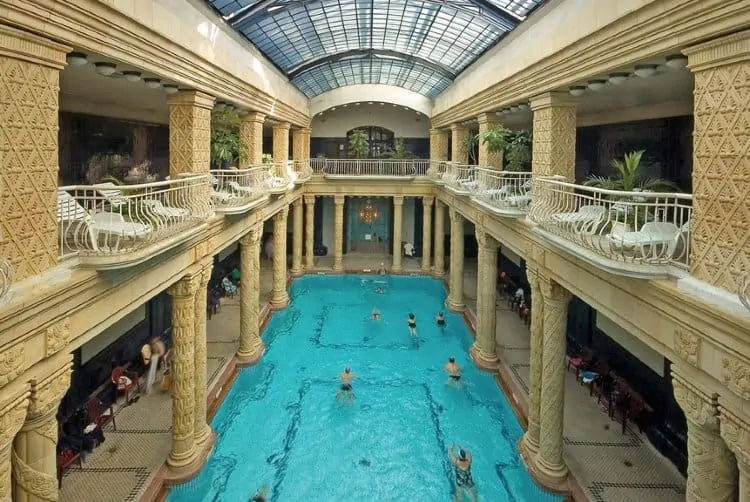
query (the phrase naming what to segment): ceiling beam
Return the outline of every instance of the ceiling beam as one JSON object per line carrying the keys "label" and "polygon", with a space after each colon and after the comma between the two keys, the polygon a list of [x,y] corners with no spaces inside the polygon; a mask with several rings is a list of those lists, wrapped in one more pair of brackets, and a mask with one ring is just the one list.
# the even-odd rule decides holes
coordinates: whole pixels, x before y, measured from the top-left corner
{"label": "ceiling beam", "polygon": [[290,70],[287,74],[291,80],[305,72],[322,65],[352,58],[366,59],[368,58],[377,59],[379,56],[385,58],[393,58],[426,67],[439,74],[451,80],[455,79],[456,73],[453,69],[437,63],[415,56],[396,51],[389,50],[369,49],[356,49],[348,51],[341,52],[324,56],[302,64]]}

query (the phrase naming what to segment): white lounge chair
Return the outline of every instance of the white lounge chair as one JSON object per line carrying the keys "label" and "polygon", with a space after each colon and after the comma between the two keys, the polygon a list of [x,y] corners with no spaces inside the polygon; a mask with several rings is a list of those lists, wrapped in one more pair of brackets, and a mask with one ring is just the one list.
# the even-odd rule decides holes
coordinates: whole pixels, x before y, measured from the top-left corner
{"label": "white lounge chair", "polygon": [[582,205],[577,212],[557,213],[552,215],[552,220],[562,226],[571,229],[577,233],[584,231],[591,231],[595,230],[597,225],[605,218],[605,207],[593,205]]}
{"label": "white lounge chair", "polygon": [[661,258],[670,259],[673,254],[679,238],[681,231],[674,223],[668,222],[649,222],[644,224],[639,231],[633,231],[609,234],[607,236],[610,243],[615,249],[633,249],[637,256],[645,258],[651,255],[655,258]]}
{"label": "white lounge chair", "polygon": [[[157,217],[173,219],[178,218],[187,218],[190,214],[187,209],[164,206],[160,200],[156,199],[136,198],[128,199],[118,187],[115,183],[108,182],[97,185],[97,190],[99,194],[103,196],[112,207],[117,208],[131,204],[134,208],[141,203],[148,213]],[[102,189],[102,186],[107,188]]]}
{"label": "white lounge chair", "polygon": [[247,196],[251,197],[257,195],[257,188],[248,186],[241,185],[236,181],[225,181],[226,186],[228,187],[237,194],[242,197]]}

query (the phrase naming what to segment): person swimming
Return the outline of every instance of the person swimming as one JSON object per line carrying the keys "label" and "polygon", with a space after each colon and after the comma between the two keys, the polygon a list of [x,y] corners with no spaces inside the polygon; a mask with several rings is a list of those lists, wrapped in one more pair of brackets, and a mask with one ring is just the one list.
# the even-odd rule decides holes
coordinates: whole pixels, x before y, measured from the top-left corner
{"label": "person swimming", "polygon": [[264,484],[251,498],[249,502],[265,502],[267,501],[267,497],[268,487]]}
{"label": "person swimming", "polygon": [[413,313],[409,313],[408,319],[408,323],[409,331],[412,336],[416,336],[416,319],[414,314]]}
{"label": "person swimming", "polygon": [[347,366],[344,371],[344,372],[339,375],[339,377],[342,383],[336,397],[338,401],[339,400],[344,400],[350,402],[355,398],[352,385],[352,380],[356,377],[351,371],[350,367]]}
{"label": "person swimming", "polygon": [[471,453],[459,445],[453,444],[448,450],[449,459],[454,466],[455,482],[456,488],[454,500],[457,502],[466,499],[472,501],[477,501],[476,489],[471,472],[472,458]]}
{"label": "person swimming", "polygon": [[381,315],[378,309],[376,308],[375,307],[372,311],[371,316],[371,320],[377,321],[381,319]]}
{"label": "person swimming", "polygon": [[451,380],[457,382],[461,379],[461,369],[459,365],[455,361],[455,359],[452,355],[449,359],[448,363],[445,364],[444,369],[448,375]]}
{"label": "person swimming", "polygon": [[382,287],[378,287],[375,289],[375,293],[378,294],[384,294],[384,289]]}
{"label": "person swimming", "polygon": [[437,326],[442,327],[446,326],[446,321],[443,312],[439,312],[436,317],[436,320]]}

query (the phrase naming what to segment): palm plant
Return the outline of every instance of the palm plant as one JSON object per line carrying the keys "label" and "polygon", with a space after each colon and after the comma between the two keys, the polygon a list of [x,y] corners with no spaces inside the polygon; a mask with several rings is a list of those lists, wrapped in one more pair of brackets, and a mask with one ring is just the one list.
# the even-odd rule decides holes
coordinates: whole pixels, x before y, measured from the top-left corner
{"label": "palm plant", "polygon": [[644,177],[640,169],[640,163],[645,150],[639,150],[625,154],[624,160],[613,159],[611,163],[612,167],[617,171],[618,177],[613,178],[595,175],[591,175],[584,181],[584,185],[604,189],[631,192],[636,191],[667,192],[680,192],[679,187],[671,181],[663,178],[654,177],[650,178]]}
{"label": "palm plant", "polygon": [[349,135],[348,140],[348,155],[353,158],[364,158],[368,157],[369,151],[369,140],[367,132],[362,129],[353,129]]}

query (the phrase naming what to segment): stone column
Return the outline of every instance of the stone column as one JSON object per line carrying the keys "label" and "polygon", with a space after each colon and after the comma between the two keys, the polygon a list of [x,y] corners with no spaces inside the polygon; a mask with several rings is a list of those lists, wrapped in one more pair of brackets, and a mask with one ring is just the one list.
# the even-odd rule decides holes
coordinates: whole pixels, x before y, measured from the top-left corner
{"label": "stone column", "polygon": [[532,98],[530,104],[533,114],[532,173],[534,177],[557,175],[564,176],[568,182],[575,182],[576,112],[576,101],[568,92],[550,92]]}
{"label": "stone column", "polygon": [[289,160],[289,138],[290,124],[287,122],[278,122],[273,124],[272,131],[273,129],[273,159],[275,164],[278,165]]}
{"label": "stone column", "polygon": [[434,267],[433,272],[436,278],[442,277],[444,274],[445,248],[444,244],[445,240],[444,223],[445,219],[444,215],[445,205],[438,199],[435,200],[435,220]]}
{"label": "stone column", "polygon": [[[720,429],[721,435],[730,451],[734,454],[739,470],[738,496],[734,500],[741,502],[750,502],[750,425],[747,420],[732,412],[723,406],[720,406]],[[725,471],[722,471],[721,480],[723,482],[729,474]],[[723,468],[725,464],[721,464]]]}
{"label": "stone column", "polygon": [[274,241],[273,266],[273,286],[269,303],[272,309],[277,310],[283,309],[288,305],[289,299],[287,291],[287,223],[289,207],[285,205],[274,217],[273,237]]}
{"label": "stone column", "polygon": [[195,343],[194,356],[195,378],[195,402],[194,425],[194,434],[196,446],[201,446],[211,437],[212,429],[207,423],[207,388],[208,384],[207,365],[207,336],[206,332],[207,290],[213,267],[213,258],[208,258],[200,264],[201,269],[199,277],[199,282],[195,296]]}
{"label": "stone column", "polygon": [[167,460],[168,466],[176,472],[177,478],[182,469],[186,469],[196,460],[195,433],[194,425],[195,421],[195,314],[196,294],[200,280],[200,275],[195,273],[185,276],[169,288],[168,292],[172,297],[172,339],[173,343],[171,369],[173,382],[172,389],[172,448]]}
{"label": "stone column", "polygon": [[[27,415],[29,393],[26,389],[21,395],[12,399],[4,399],[0,404],[0,502],[12,502],[12,492],[11,459],[13,442],[16,435],[23,425]],[[55,427],[55,444],[57,430]]]}
{"label": "stone column", "polygon": [[530,337],[530,363],[529,402],[527,421],[528,425],[527,430],[523,437],[523,446],[529,454],[535,455],[539,449],[541,388],[543,368],[544,302],[537,273],[537,265],[527,260],[526,267],[526,275],[530,286],[532,303]]}
{"label": "stone column", "polygon": [[422,197],[423,211],[423,235],[421,268],[424,273],[430,273],[431,269],[431,261],[432,227],[432,205],[435,197],[426,196]]}
{"label": "stone column", "polygon": [[310,127],[301,129],[303,136],[303,160],[309,161],[310,157],[311,130]]}
{"label": "stone column", "polygon": [[292,129],[292,159],[295,161],[301,161],[305,159],[305,129],[298,129],[294,128],[296,129]]}
{"label": "stone column", "polygon": [[169,109],[169,174],[171,179],[177,179],[182,173],[207,173],[210,167],[211,125],[211,115],[214,104],[214,97],[198,91],[188,90],[181,90],[167,97]]}
{"label": "stone column", "polygon": [[451,141],[451,147],[452,151],[451,156],[451,161],[460,164],[468,164],[469,160],[469,152],[465,150],[465,146],[464,143],[466,138],[470,134],[469,130],[465,125],[456,123],[450,126],[452,136]]}
{"label": "stone column", "polygon": [[478,143],[478,164],[481,166],[491,167],[499,170],[503,170],[503,152],[490,153],[487,146],[482,139],[482,135],[488,131],[502,126],[502,122],[497,120],[497,116],[493,113],[483,113],[478,116],[479,132],[480,137]]}
{"label": "stone column", "polygon": [[345,196],[341,195],[336,195],[334,198],[335,211],[334,246],[334,258],[333,271],[343,271],[343,229]]}
{"label": "stone column", "polygon": [[688,57],[688,65],[695,77],[694,91],[693,176],[693,205],[690,230],[690,272],[697,279],[736,294],[740,288],[741,270],[745,270],[750,260],[750,211],[748,204],[750,196],[750,145],[748,141],[747,118],[750,114],[750,86],[748,80],[750,73],[750,29],[691,47],[683,51]]}
{"label": "stone column", "polygon": [[297,276],[302,274],[304,270],[302,265],[303,243],[303,201],[301,196],[292,203],[293,213],[293,250],[291,274]]}
{"label": "stone column", "polygon": [[265,114],[258,112],[249,112],[240,116],[239,133],[242,149],[240,154],[242,167],[261,164],[263,152],[262,148],[263,140],[263,127],[265,119]]}
{"label": "stone column", "polygon": [[449,210],[451,225],[450,260],[449,287],[449,295],[446,303],[449,309],[456,311],[462,311],[465,309],[463,289],[464,247],[464,221],[461,214],[451,207]]}
{"label": "stone column", "polygon": [[71,371],[71,355],[65,355],[62,359],[63,364],[46,377],[31,382],[31,394],[25,422],[13,441],[13,448],[11,453],[13,470],[13,500],[19,502],[58,501],[57,462],[56,448],[58,439],[58,426],[56,415],[60,402],[69,388]]}
{"label": "stone column", "polygon": [[393,199],[394,221],[393,236],[393,255],[392,272],[398,273],[403,271],[402,260],[402,248],[401,244],[402,238],[402,226],[403,206],[404,196],[394,196]]}
{"label": "stone column", "polygon": [[430,161],[447,161],[449,156],[448,145],[449,131],[434,128],[430,130]]}
{"label": "stone column", "polygon": [[241,253],[240,257],[241,261],[240,268],[241,272],[240,295],[240,340],[237,354],[238,364],[243,365],[253,364],[259,360],[265,349],[264,345],[260,337],[259,295],[260,289],[260,244],[263,232],[262,224],[258,224],[250,229],[248,233],[240,239]]}
{"label": "stone column", "polygon": [[476,339],[471,349],[472,356],[477,365],[483,369],[496,370],[499,362],[496,353],[496,296],[497,258],[499,243],[492,238],[486,231],[477,228],[476,233],[478,244],[478,266],[477,289],[477,322]]}
{"label": "stone column", "polygon": [[15,268],[14,280],[19,281],[56,266],[58,258],[58,239],[56,194],[59,162],[58,151],[59,73],[66,64],[66,55],[70,48],[5,25],[0,25],[0,46],[4,47],[0,55],[0,108],[2,114],[0,124],[0,158],[2,162],[0,182],[4,186],[0,193],[0,205],[2,212],[0,219],[0,260],[0,268]]}
{"label": "stone column", "polygon": [[541,383],[540,426],[540,444],[536,464],[540,480],[545,484],[552,487],[563,483],[569,471],[563,460],[563,425],[565,369],[564,362],[566,338],[565,336],[570,293],[552,280],[540,278],[539,284],[544,300],[543,369]]}
{"label": "stone column", "polygon": [[309,272],[314,266],[314,217],[315,195],[304,195],[305,211],[305,259],[306,263],[305,266]]}
{"label": "stone column", "polygon": [[675,398],[685,414],[688,427],[688,456],[686,502],[730,502],[736,500],[736,485],[737,471],[735,460],[720,434],[717,395],[708,395],[689,382],[688,378],[684,378],[674,370],[678,369],[673,365],[672,380]]}

